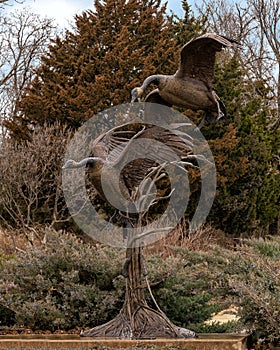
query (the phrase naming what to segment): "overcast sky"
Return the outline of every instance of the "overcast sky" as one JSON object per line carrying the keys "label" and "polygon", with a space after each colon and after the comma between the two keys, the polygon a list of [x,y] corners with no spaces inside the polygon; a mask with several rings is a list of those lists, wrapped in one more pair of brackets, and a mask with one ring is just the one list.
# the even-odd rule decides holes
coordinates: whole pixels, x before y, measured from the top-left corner
{"label": "overcast sky", "polygon": [[[93,8],[93,0],[25,0],[20,4],[16,4],[13,0],[8,2],[14,5],[7,7],[12,10],[16,8],[25,7],[31,7],[32,12],[41,14],[41,15],[49,17],[54,18],[57,23],[62,27],[68,27],[69,22],[73,21],[74,14],[80,13],[85,10]],[[177,14],[182,17],[183,13],[180,0],[168,0],[168,10],[171,10]],[[193,4],[195,0],[192,0],[188,3]]]}

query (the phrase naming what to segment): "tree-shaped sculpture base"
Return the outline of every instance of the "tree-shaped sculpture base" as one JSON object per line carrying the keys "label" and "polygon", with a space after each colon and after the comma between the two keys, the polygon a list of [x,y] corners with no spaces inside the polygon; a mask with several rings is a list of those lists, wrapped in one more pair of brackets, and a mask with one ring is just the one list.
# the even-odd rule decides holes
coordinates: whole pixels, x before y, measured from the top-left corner
{"label": "tree-shaped sculpture base", "polygon": [[191,338],[195,337],[195,333],[189,330],[174,325],[160,309],[156,310],[149,307],[146,301],[144,290],[149,287],[145,281],[143,284],[144,268],[142,250],[141,246],[134,248],[126,248],[127,259],[125,264],[125,268],[127,273],[126,282],[126,293],[124,305],[117,317],[104,324],[83,332],[80,336],[91,337],[113,337],[125,339],[143,339],[166,338]]}
{"label": "tree-shaped sculpture base", "polygon": [[[117,223],[124,228],[123,234],[126,244],[126,260],[123,271],[126,278],[126,290],[124,304],[118,316],[106,323],[83,332],[81,336],[98,337],[111,337],[128,339],[175,338],[195,338],[194,332],[175,326],[159,308],[153,296],[146,276],[142,252],[142,246],[156,241],[177,224],[179,218],[184,216],[185,200],[189,194],[189,186],[182,186],[186,181],[187,167],[192,166],[188,158],[193,159],[194,155],[191,147],[190,136],[178,129],[190,123],[175,123],[171,122],[170,128],[157,125],[141,123],[135,123],[112,129],[99,137],[93,150],[94,157],[86,158],[77,164],[92,163],[93,168],[89,168],[89,174],[93,184],[106,201],[118,211]],[[151,308],[146,301],[145,294],[147,288],[156,308]],[[160,112],[148,107],[143,116],[152,115],[155,111],[157,116]],[[165,114],[173,117],[173,113],[168,109]],[[165,222],[171,223],[168,227]],[[109,232],[109,237],[114,233]]]}

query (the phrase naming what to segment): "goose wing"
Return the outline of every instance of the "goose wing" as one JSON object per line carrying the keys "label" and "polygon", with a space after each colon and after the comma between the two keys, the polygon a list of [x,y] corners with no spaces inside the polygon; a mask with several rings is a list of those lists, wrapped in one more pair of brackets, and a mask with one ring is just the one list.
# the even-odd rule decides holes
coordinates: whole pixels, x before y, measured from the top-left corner
{"label": "goose wing", "polygon": [[176,129],[176,125],[173,129],[148,124],[144,124],[143,128],[138,133],[134,135],[122,150],[114,166],[122,169],[122,175],[128,189],[132,191],[138,186],[154,165],[162,164],[169,162],[176,161],[176,156],[178,158],[187,157],[192,152],[192,144],[190,138],[185,134]]}
{"label": "goose wing", "polygon": [[99,158],[103,159],[107,162],[114,164],[120,156],[123,150],[126,146],[132,137],[134,137],[138,132],[132,128],[130,123],[117,126],[102,134],[95,139],[91,147],[92,149],[92,155]]}
{"label": "goose wing", "polygon": [[124,182],[127,189],[130,193],[138,186],[154,165],[175,161],[177,157],[186,157],[191,153],[192,147],[191,138],[186,134],[178,130],[180,125],[175,124],[170,128],[166,128],[154,125],[139,123],[132,124],[128,123],[114,128],[99,136],[95,141],[93,145],[92,152],[95,157],[102,158],[118,171],[121,175],[120,181]]}
{"label": "goose wing", "polygon": [[200,80],[211,84],[214,78],[214,69],[216,53],[226,47],[233,47],[233,43],[238,44],[235,40],[227,38],[223,36],[212,33],[208,33],[190,41],[182,48],[181,53],[181,59],[179,68],[175,75],[176,77],[184,79],[184,78],[188,77]]}
{"label": "goose wing", "polygon": [[[147,173],[147,171],[153,166],[154,161],[148,158],[141,157],[141,150],[135,146],[132,140],[139,139],[141,134],[147,129],[143,124],[137,123],[134,124],[128,123],[113,128],[99,136],[92,144],[92,155],[103,159],[108,166],[111,167],[114,173],[118,172],[120,175],[120,184],[123,189],[124,185],[130,193],[143,179]],[[93,173],[93,181],[96,186],[95,182],[99,185],[99,180],[102,170],[101,168]]]}

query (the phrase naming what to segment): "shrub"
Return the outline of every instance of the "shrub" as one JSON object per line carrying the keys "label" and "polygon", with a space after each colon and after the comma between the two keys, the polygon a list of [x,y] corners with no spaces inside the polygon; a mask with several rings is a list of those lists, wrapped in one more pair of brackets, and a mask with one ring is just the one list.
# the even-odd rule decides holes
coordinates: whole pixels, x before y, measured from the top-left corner
{"label": "shrub", "polygon": [[[217,327],[216,325],[204,327],[204,322],[210,318],[212,314],[220,311],[229,306],[231,302],[228,291],[220,287],[217,280],[219,265],[225,265],[225,258],[213,252],[213,248],[206,252],[195,252],[182,248],[172,249],[175,256],[167,258],[163,262],[160,256],[154,257],[150,257],[148,270],[151,280],[154,285],[153,290],[154,295],[157,302],[162,309],[174,323],[180,326],[189,328],[197,332],[213,332]],[[229,328],[223,327],[223,332],[231,331],[233,327],[231,324]]]}
{"label": "shrub", "polygon": [[280,265],[279,261],[280,253],[280,236],[263,240],[265,239],[254,239],[246,241],[238,250],[235,254],[231,262],[231,269],[228,270],[227,280],[229,287],[237,294],[236,302],[240,307],[240,313],[241,319],[246,326],[248,330],[252,331],[259,338],[263,338],[267,342],[274,343],[280,343]]}
{"label": "shrub", "polygon": [[[97,324],[107,321],[117,313],[121,307],[124,291],[120,284],[114,282],[121,270],[119,251],[102,247],[95,247],[83,243],[72,235],[64,235],[50,231],[46,233],[47,243],[39,247],[31,249],[25,252],[20,252],[16,258],[5,262],[2,267],[0,285],[0,305],[4,308],[11,311],[15,324],[42,330],[47,329],[53,331],[57,329],[70,329],[81,325],[85,326]],[[11,323],[12,319],[7,321],[1,312],[0,319],[2,323]]]}
{"label": "shrub", "polygon": [[46,223],[53,224],[60,221],[69,219],[69,214],[62,195],[61,176],[61,168],[63,164],[63,156],[65,147],[70,137],[70,132],[57,123],[51,127],[44,126],[34,128],[32,138],[23,142],[17,142],[6,138],[0,145],[1,152],[0,163],[1,180],[0,193],[0,219],[7,227],[20,228],[23,230],[36,224],[42,224]]}
{"label": "shrub", "polygon": [[[280,236],[263,239],[253,239],[245,240],[241,245],[236,247],[235,250],[212,246],[207,252],[191,252],[185,249],[172,249],[176,253],[174,258],[164,260],[168,266],[169,276],[154,287],[157,302],[172,320],[179,325],[186,326],[198,332],[230,332],[242,329],[252,333],[256,339],[261,339],[267,343],[274,344],[280,344],[280,266],[279,262],[280,252]],[[205,325],[204,321],[214,312],[215,313],[226,307],[232,302],[238,307],[240,319],[237,323],[232,322],[225,325]],[[164,271],[157,263],[154,271],[150,268],[154,280],[159,280]]]}
{"label": "shrub", "polygon": [[[120,274],[123,263],[125,259],[124,252],[111,248],[107,248],[100,245],[94,247],[81,241],[72,235],[59,233],[45,229],[45,232],[38,233],[41,237],[45,236],[45,244],[18,253],[16,257],[5,261],[2,266],[0,285],[0,305],[11,312],[9,321],[0,313],[0,323],[7,324],[23,325],[32,329],[46,330],[67,329],[83,326],[92,326],[103,323],[114,317],[120,310],[124,301],[125,281]],[[210,286],[212,278],[208,271],[206,253],[190,252],[185,249],[175,249],[172,256],[165,259],[158,255],[148,255],[146,259],[148,273],[157,302],[171,320],[180,326],[186,326],[196,330],[209,318],[212,312],[221,310],[224,305],[216,302],[217,295],[221,292]],[[147,291],[147,297],[152,305],[151,297]]]}
{"label": "shrub", "polygon": [[[269,239],[254,239],[246,241],[234,250],[210,246],[207,252],[190,251],[184,248],[173,248],[169,246],[170,257],[146,253],[146,263],[150,283],[157,304],[175,324],[200,332],[232,332],[242,327],[268,342],[275,344],[280,341],[280,271],[279,267],[280,245],[280,236]],[[124,251],[99,245],[95,246],[82,242],[74,236],[45,229],[40,235],[45,237],[45,244],[20,252],[15,256],[1,257],[0,270],[1,274],[0,285],[0,326],[21,325],[34,329],[54,331],[58,329],[68,330],[72,328],[94,326],[105,322],[116,316],[124,302],[125,280],[120,274],[125,257]],[[214,313],[226,308],[233,302],[238,306],[242,323],[236,323],[205,325],[205,321]],[[153,307],[153,299],[147,291],[147,299]]]}

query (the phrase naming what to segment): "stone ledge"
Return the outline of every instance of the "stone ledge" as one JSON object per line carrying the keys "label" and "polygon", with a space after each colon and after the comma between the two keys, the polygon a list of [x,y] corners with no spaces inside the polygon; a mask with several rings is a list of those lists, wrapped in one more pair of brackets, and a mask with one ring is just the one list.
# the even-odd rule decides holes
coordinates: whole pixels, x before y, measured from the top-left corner
{"label": "stone ledge", "polygon": [[134,348],[143,349],[153,349],[153,346],[164,349],[168,346],[188,350],[248,350],[247,345],[248,335],[228,334],[199,334],[197,338],[193,339],[167,339],[163,338],[139,340],[128,340],[112,338],[108,339],[109,338],[85,338],[78,335],[26,335],[22,336],[4,335],[0,336],[0,349],[35,349],[39,350],[46,349],[102,349],[106,348],[123,349],[130,349]]}

